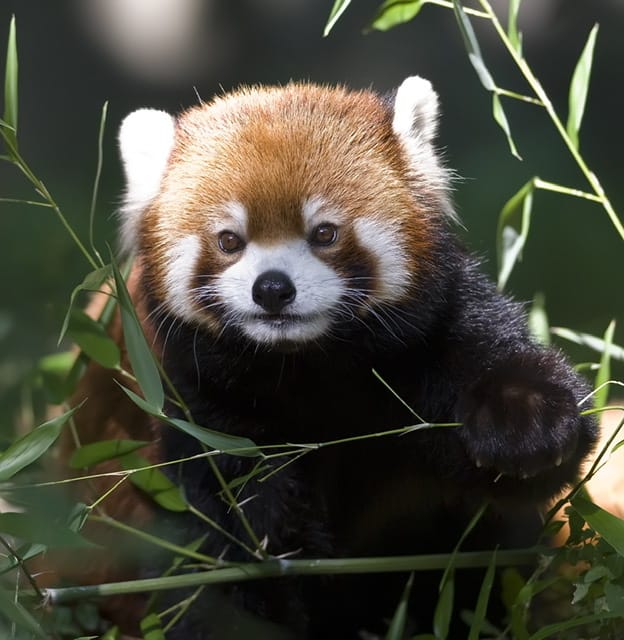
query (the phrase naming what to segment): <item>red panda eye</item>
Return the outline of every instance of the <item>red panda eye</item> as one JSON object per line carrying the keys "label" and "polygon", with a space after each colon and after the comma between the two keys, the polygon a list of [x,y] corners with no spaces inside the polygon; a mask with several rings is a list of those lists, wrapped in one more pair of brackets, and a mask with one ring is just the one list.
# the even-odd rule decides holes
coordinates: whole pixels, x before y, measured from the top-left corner
{"label": "red panda eye", "polygon": [[322,246],[327,246],[332,244],[336,241],[338,234],[338,230],[336,226],[330,223],[322,223],[313,230],[310,236],[310,242],[315,245]]}
{"label": "red panda eye", "polygon": [[234,253],[242,250],[245,245],[244,241],[235,233],[228,231],[224,231],[218,234],[218,244],[220,249],[225,253]]}

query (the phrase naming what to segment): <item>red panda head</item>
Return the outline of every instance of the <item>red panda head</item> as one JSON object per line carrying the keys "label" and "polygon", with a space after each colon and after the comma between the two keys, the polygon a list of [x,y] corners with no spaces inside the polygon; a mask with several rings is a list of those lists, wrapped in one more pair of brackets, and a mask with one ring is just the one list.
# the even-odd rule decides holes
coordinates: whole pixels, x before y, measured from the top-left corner
{"label": "red panda head", "polygon": [[151,295],[173,316],[217,334],[230,328],[254,342],[269,345],[300,344],[329,335],[335,322],[362,322],[379,307],[396,303],[406,296],[429,257],[433,229],[450,210],[447,172],[439,163],[433,147],[438,107],[436,95],[428,81],[413,76],[402,83],[392,103],[373,93],[292,83],[282,88],[246,88],[191,109],[175,120],[164,112],[143,109],[128,115],[120,130],[120,144],[127,177],[126,201],[122,211],[122,237],[126,250],[140,254]]}

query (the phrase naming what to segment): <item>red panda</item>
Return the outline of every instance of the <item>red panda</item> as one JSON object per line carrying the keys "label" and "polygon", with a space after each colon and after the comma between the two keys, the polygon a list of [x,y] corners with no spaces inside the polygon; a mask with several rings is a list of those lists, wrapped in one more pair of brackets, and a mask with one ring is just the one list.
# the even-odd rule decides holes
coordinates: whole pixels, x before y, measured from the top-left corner
{"label": "red panda", "polygon": [[[273,458],[275,472],[243,483],[237,496],[249,524],[270,555],[315,558],[444,552],[452,549],[483,500],[492,503],[463,546],[469,549],[531,545],[539,529],[539,508],[578,476],[580,465],[597,439],[594,420],[578,413],[588,388],[560,353],[532,342],[520,306],[498,293],[454,235],[449,173],[434,148],[439,99],[427,80],[411,76],[391,95],[296,83],[274,88],[246,88],[200,105],[175,118],[163,112],[143,109],[128,116],[120,127],[120,148],[128,180],[121,214],[122,246],[135,260],[129,287],[145,330],[167,374],[198,425],[250,439],[260,447],[288,443],[322,443],[419,424],[455,423],[459,426],[419,428],[399,436],[376,437],[322,447],[297,459]],[[243,638],[222,605],[267,619],[295,638],[356,638],[362,632],[381,633],[399,598],[404,578],[307,578],[248,583],[220,591],[207,589],[166,636],[174,639]],[[160,513],[126,492],[115,516],[158,521],[181,546],[204,537],[203,552],[232,561],[252,561],[249,533],[222,498],[214,472],[203,458],[165,467],[190,503],[243,545],[190,514]],[[139,412],[100,367],[91,365],[77,395],[89,399],[76,417],[83,442],[109,436],[112,429],[133,438],[150,436],[155,442],[149,456],[152,461],[185,459],[203,451],[196,439]],[[214,459],[226,483],[251,474],[254,458],[222,454]],[[423,586],[410,609],[415,632],[429,631],[431,614]],[[472,590],[457,591],[474,608]],[[169,416],[182,417],[174,403],[165,408]],[[111,332],[122,343],[118,323]]]}

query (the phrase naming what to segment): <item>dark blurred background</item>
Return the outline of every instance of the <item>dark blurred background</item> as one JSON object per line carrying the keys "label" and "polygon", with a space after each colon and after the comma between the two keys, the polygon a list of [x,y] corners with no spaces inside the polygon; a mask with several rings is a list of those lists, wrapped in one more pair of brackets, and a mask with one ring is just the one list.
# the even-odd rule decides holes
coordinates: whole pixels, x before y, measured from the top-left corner
{"label": "dark blurred background", "polygon": [[[283,83],[293,78],[389,90],[414,73],[430,78],[439,92],[443,110],[439,142],[449,164],[465,179],[457,184],[455,200],[466,229],[460,229],[468,244],[487,260],[486,269],[495,274],[494,243],[497,217],[505,201],[532,175],[583,189],[588,188],[541,108],[504,101],[524,163],[511,158],[503,135],[490,116],[491,97],[483,91],[468,60],[451,11],[427,4],[416,20],[386,33],[363,34],[380,1],[354,1],[328,38],[321,37],[333,0],[10,0],[0,4],[0,50],[4,58],[10,15],[17,17],[20,76],[19,140],[22,154],[43,180],[74,228],[85,237],[96,161],[98,125],[103,102],[110,101],[102,185],[97,212],[96,234],[100,248],[115,242],[114,214],[122,184],[114,137],[121,118],[136,107],[151,106],[175,112],[242,83]],[[29,404],[28,378],[38,358],[54,349],[71,290],[90,269],[50,209],[0,204],[0,434],[10,435],[15,416]],[[527,56],[565,122],[569,79],[592,25],[601,23],[590,93],[581,135],[581,150],[619,211],[624,210],[623,133],[624,4],[619,0],[524,0],[519,17]],[[532,230],[522,263],[515,271],[508,287],[520,299],[530,301],[535,292],[544,292],[551,323],[601,335],[612,317],[624,319],[622,242],[599,205],[540,191],[536,198]],[[474,20],[488,66],[501,86],[522,92],[529,91],[488,24]],[[30,187],[13,166],[0,164],[0,197],[35,199]],[[507,0],[493,1],[504,17]],[[591,358],[590,352],[577,352],[576,358]],[[616,335],[621,343],[623,326]]]}

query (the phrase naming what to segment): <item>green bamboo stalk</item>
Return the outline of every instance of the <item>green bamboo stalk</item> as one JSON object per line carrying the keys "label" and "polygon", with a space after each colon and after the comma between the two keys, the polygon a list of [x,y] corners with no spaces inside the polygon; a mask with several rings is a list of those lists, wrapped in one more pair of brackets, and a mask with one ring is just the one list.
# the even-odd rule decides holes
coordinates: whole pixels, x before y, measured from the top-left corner
{"label": "green bamboo stalk", "polygon": [[580,190],[564,186],[554,183],[545,181],[537,177],[534,180],[534,186],[539,189],[546,190],[562,194],[585,199],[600,203],[602,203],[602,199],[597,195]]}
{"label": "green bamboo stalk", "polygon": [[90,247],[96,257],[102,266],[105,265],[95,245],[94,236],[94,224],[96,207],[103,165],[103,150],[104,134],[108,108],[108,101],[106,101],[102,107],[100,125],[98,135],[96,171],[93,186],[91,204],[89,214],[89,239]]}
{"label": "green bamboo stalk", "polygon": [[[183,588],[196,587],[200,585],[248,581],[275,577],[338,574],[350,574],[444,570],[452,554],[433,554],[432,555],[398,556],[367,558],[301,560],[275,559],[206,571],[180,575],[98,585],[47,589],[44,593],[47,602],[55,605],[71,603],[84,599]],[[534,565],[538,555],[537,549],[521,549],[517,550],[497,551],[496,566]],[[454,557],[455,568],[483,568],[490,565],[492,551],[459,553]]]}
{"label": "green bamboo stalk", "polygon": [[47,202],[33,201],[29,200],[25,200],[14,198],[0,198],[0,202],[11,204],[24,204],[32,206],[37,206],[47,208],[51,208],[51,204]]}

